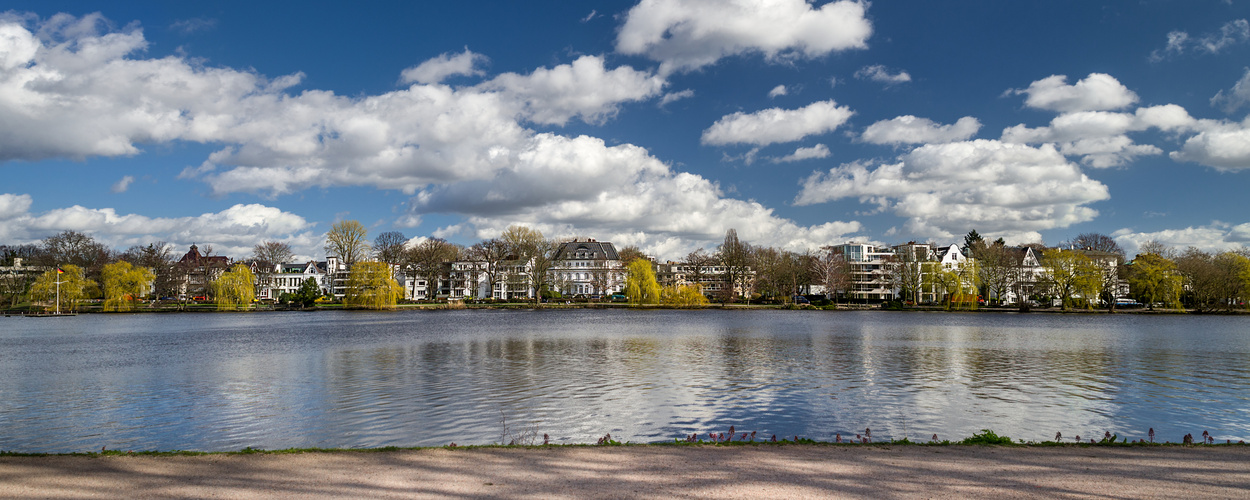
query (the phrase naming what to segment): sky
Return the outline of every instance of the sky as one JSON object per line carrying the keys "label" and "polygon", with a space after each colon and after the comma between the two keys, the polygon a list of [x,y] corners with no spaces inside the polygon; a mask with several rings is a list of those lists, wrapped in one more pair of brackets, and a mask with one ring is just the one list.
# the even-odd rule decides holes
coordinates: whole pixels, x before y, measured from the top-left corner
{"label": "sky", "polygon": [[801,0],[588,2],[123,2],[15,1],[0,16],[0,244],[28,244],[65,230],[82,231],[117,249],[155,241],[212,247],[219,254],[242,259],[260,241],[287,241],[300,258],[323,258],[323,235],[336,221],[358,219],[373,235],[396,230],[410,238],[441,237],[467,246],[521,223],[552,237],[590,236],[675,261],[696,248],[714,249],[731,227],[746,242],[801,251],[847,242],[956,244],[970,230],[1009,242],[1058,244],[1086,231],[1111,235],[1132,255],[1145,240],[1218,251],[1250,243],[1250,118],[1250,10],[1242,0],[1065,1],[921,0],[805,2]]}

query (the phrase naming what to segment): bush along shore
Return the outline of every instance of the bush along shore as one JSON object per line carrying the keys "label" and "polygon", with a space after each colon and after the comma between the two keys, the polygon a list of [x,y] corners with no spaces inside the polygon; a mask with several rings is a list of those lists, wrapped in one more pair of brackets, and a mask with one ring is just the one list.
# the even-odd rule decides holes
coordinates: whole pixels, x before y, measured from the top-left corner
{"label": "bush along shore", "polygon": [[552,443],[548,434],[544,434],[540,443],[535,435],[514,438],[507,444],[497,443],[473,445],[459,445],[453,442],[443,446],[355,448],[292,448],[272,450],[248,447],[238,451],[195,451],[179,450],[161,451],[151,450],[141,451],[113,449],[104,446],[98,451],[59,453],[33,453],[0,449],[0,457],[29,457],[74,456],[96,457],[113,456],[179,456],[326,453],[370,453],[441,449],[511,448],[536,449],[555,447],[675,446],[775,446],[798,445],[858,447],[921,446],[992,446],[1025,447],[1200,447],[1246,446],[1244,440],[1226,440],[1219,442],[1205,430],[1197,438],[1191,433],[1182,436],[1180,442],[1156,441],[1153,427],[1148,432],[1148,438],[1129,440],[1107,431],[1100,437],[1083,439],[1078,434],[1068,439],[1058,432],[1054,440],[1040,441],[1013,440],[987,429],[960,440],[940,440],[936,433],[927,440],[912,441],[908,438],[881,440],[873,440],[871,428],[858,433],[843,435],[836,433],[833,441],[816,440],[797,436],[761,436],[754,432],[737,431],[733,425],[725,432],[693,433],[683,438],[651,443],[618,442],[609,432],[592,444],[588,443],[563,444]]}

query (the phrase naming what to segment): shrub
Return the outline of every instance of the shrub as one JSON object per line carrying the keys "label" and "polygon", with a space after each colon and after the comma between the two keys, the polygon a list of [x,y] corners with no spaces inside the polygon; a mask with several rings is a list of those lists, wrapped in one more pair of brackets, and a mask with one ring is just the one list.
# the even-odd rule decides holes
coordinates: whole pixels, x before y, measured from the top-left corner
{"label": "shrub", "polygon": [[982,429],[982,431],[970,437],[964,439],[960,444],[970,445],[974,444],[989,445],[1008,445],[1012,444],[1011,438],[1004,436],[997,436],[992,430],[986,429]]}

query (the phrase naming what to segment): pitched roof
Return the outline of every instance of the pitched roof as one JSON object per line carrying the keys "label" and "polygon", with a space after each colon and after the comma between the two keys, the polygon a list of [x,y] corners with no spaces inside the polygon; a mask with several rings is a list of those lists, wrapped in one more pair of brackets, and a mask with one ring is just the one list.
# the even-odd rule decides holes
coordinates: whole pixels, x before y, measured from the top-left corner
{"label": "pitched roof", "polygon": [[[585,258],[615,260],[619,260],[619,256],[613,244],[609,242],[602,242],[591,240],[578,240],[562,243],[558,249],[556,255],[556,260],[567,260],[581,258]],[[578,253],[589,254],[589,257],[577,257]]]}

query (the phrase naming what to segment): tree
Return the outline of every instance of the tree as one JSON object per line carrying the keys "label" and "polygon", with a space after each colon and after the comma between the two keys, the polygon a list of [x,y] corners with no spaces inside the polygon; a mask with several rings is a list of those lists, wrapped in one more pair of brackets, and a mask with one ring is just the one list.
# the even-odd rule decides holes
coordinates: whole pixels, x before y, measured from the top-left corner
{"label": "tree", "polygon": [[54,268],[40,275],[32,286],[30,293],[32,301],[39,302],[52,302],[53,306],[45,308],[63,311],[75,311],[79,303],[85,296],[85,291],[96,284],[86,279],[84,271],[78,265],[68,264],[58,268]]}
{"label": "tree", "polygon": [[1130,285],[1132,291],[1139,300],[1147,304],[1148,308],[1153,309],[1156,302],[1161,302],[1172,308],[1181,308],[1180,297],[1183,285],[1183,278],[1173,261],[1156,253],[1139,253],[1131,264],[1127,266]]}
{"label": "tree", "polygon": [[279,296],[279,301],[286,303],[295,303],[304,308],[309,308],[314,306],[316,302],[322,295],[320,286],[315,278],[309,277],[302,282],[300,288],[292,293],[284,293]]}
{"label": "tree", "polygon": [[1250,259],[1233,252],[1224,252],[1217,254],[1210,254],[1191,247],[1175,259],[1178,271],[1183,275],[1188,286],[1185,295],[1192,307],[1201,310],[1221,308],[1230,309],[1234,307],[1246,291],[1246,284],[1243,276],[1250,272]]}
{"label": "tree", "polygon": [[380,262],[359,262],[350,270],[344,302],[351,306],[369,309],[389,309],[394,308],[403,290],[392,276],[390,265]]}
{"label": "tree", "polygon": [[428,284],[427,290],[433,291],[430,295],[435,295],[445,271],[448,267],[446,263],[456,260],[459,256],[459,248],[443,239],[439,238],[428,238],[407,250],[404,256],[404,268],[416,279],[425,279]]}
{"label": "tree", "polygon": [[627,265],[637,259],[646,259],[645,255],[636,245],[631,245],[624,247],[618,251],[618,256],[624,265]]}
{"label": "tree", "polygon": [[724,280],[726,284],[725,296],[731,301],[737,295],[739,290],[749,299],[751,284],[750,268],[752,257],[752,252],[750,244],[741,242],[734,228],[729,228],[726,233],[725,239],[718,249],[719,260],[724,269]]}
{"label": "tree", "polygon": [[183,279],[175,270],[171,245],[163,241],[157,241],[144,245],[136,245],[132,246],[124,252],[121,258],[138,267],[144,267],[150,269],[154,274],[153,287],[157,297],[172,297],[178,294]]}
{"label": "tree", "polygon": [[375,238],[373,246],[376,259],[381,262],[394,265],[400,264],[403,260],[408,239],[400,232],[391,231],[381,233]]}
{"label": "tree", "polygon": [[932,261],[921,263],[923,286],[932,290],[938,296],[946,310],[950,310],[957,298],[963,304],[967,288],[964,279],[956,269],[948,269],[939,262]]}
{"label": "tree", "polygon": [[0,266],[13,266],[15,258],[23,259],[29,265],[36,262],[41,252],[40,247],[30,244],[23,245],[0,245]]}
{"label": "tree", "polygon": [[271,286],[272,277],[281,265],[289,262],[293,257],[293,252],[289,244],[276,241],[264,241],[253,248],[253,258],[255,262],[256,276],[255,288],[257,293]]}
{"label": "tree", "polygon": [[286,243],[271,240],[258,243],[253,249],[253,258],[258,261],[272,265],[280,265],[289,262],[293,257],[293,251],[290,245]]}
{"label": "tree", "polygon": [[481,264],[481,272],[485,274],[489,288],[489,297],[495,297],[496,284],[500,281],[503,270],[503,264],[509,256],[509,248],[506,242],[498,237],[477,243],[468,249],[466,253],[468,260]]}
{"label": "tree", "polygon": [[1123,256],[1125,253],[1115,240],[1109,236],[1099,233],[1094,233],[1083,233],[1074,238],[1069,244],[1077,249],[1114,253]]}
{"label": "tree", "polygon": [[923,263],[931,260],[932,253],[928,246],[918,245],[913,242],[898,247],[894,255],[888,258],[884,268],[887,280],[893,288],[897,288],[901,297],[906,300],[910,300],[914,304],[920,304],[924,283],[923,272],[924,268]]}
{"label": "tree", "polygon": [[509,249],[509,253],[516,259],[515,264],[518,277],[523,279],[536,301],[540,298],[542,289],[546,287],[549,278],[548,273],[554,262],[559,245],[557,241],[546,239],[540,231],[524,226],[512,225],[500,236]]}
{"label": "tree", "polygon": [[350,267],[366,258],[370,249],[367,237],[367,229],[356,220],[346,220],[334,224],[331,229],[326,235],[325,251],[328,256],[335,256],[350,268]]}
{"label": "tree", "polygon": [[1005,246],[1004,241],[1000,239],[981,249],[977,259],[980,283],[984,285],[986,299],[1001,302],[1010,290],[1011,286],[1018,281],[1018,272],[1020,265],[1015,262],[1018,256],[1015,251]]}
{"label": "tree", "polygon": [[708,300],[703,294],[700,285],[674,285],[661,288],[660,297],[660,302],[666,306],[675,307],[699,307],[708,305]]}
{"label": "tree", "polygon": [[104,298],[103,311],[123,312],[132,310],[134,302],[146,293],[155,279],[155,272],[145,267],[137,267],[126,261],[120,261],[103,266],[102,275]]}
{"label": "tree", "polygon": [[645,259],[636,259],[627,266],[625,289],[625,294],[630,304],[638,305],[647,304],[656,304],[660,302],[660,288],[655,277],[651,262]]}
{"label": "tree", "polygon": [[850,267],[843,254],[832,246],[824,246],[820,254],[812,261],[813,271],[819,283],[825,287],[827,295],[831,297],[836,301],[839,293],[847,290],[851,285]]}
{"label": "tree", "polygon": [[249,308],[254,300],[254,287],[255,277],[248,266],[241,264],[235,264],[230,270],[224,273],[213,282],[214,298],[218,311],[225,311]]}
{"label": "tree", "polygon": [[760,292],[763,297],[782,297],[783,303],[788,295],[785,291],[785,284],[786,264],[783,252],[771,247],[755,247],[753,251],[752,259],[756,275],[755,280],[756,290]]}
{"label": "tree", "polygon": [[685,275],[687,281],[701,286],[709,277],[709,268],[717,264],[716,256],[708,254],[703,248],[700,248],[686,255],[682,262],[687,268]]}
{"label": "tree", "polygon": [[1086,306],[1090,306],[1090,299],[1098,295],[1101,287],[1102,279],[1102,271],[1086,256],[1075,251],[1057,248],[1048,250],[1042,256],[1041,263],[1045,271],[1045,276],[1052,292],[1062,301],[1061,306],[1063,310],[1067,310],[1072,303],[1074,298],[1078,297],[1086,301]]}
{"label": "tree", "polygon": [[964,238],[963,253],[970,258],[976,258],[979,251],[983,249],[987,246],[982,236],[973,228]]}
{"label": "tree", "polygon": [[[10,306],[15,306],[29,291],[36,278],[33,273],[15,271],[0,273],[0,294]],[[34,263],[40,249],[34,245],[22,245],[12,246],[0,245],[0,266],[8,267],[15,265],[15,259],[23,259],[23,267]]]}
{"label": "tree", "polygon": [[112,255],[108,248],[102,244],[97,242],[89,235],[73,231],[64,231],[42,240],[40,253],[36,260],[36,264],[50,268],[68,265],[73,265],[83,270],[85,279],[92,283],[98,277],[103,265],[112,260]]}

